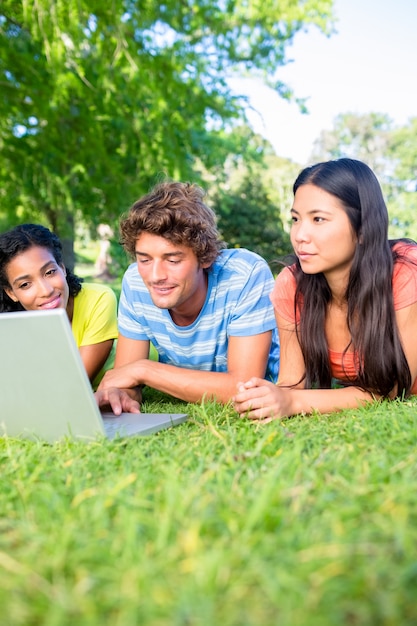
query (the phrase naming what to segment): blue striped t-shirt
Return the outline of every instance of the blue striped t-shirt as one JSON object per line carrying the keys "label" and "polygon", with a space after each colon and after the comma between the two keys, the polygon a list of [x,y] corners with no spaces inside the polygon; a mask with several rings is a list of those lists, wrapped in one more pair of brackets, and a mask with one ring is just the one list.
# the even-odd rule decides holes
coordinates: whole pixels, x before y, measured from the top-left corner
{"label": "blue striped t-shirt", "polygon": [[246,249],[238,248],[223,250],[208,271],[208,288],[205,302],[197,319],[188,326],[179,326],[174,323],[168,310],[157,307],[153,303],[148,290],[138,272],[136,263],[131,264],[124,275],[118,315],[119,332],[126,338],[151,341],[158,353],[160,362],[186,368],[207,371],[226,372],[228,343],[229,336],[251,336],[273,330],[272,342],[265,379],[276,381],[279,367],[279,344],[274,311],[269,296],[273,288],[274,280],[267,263],[258,255]]}

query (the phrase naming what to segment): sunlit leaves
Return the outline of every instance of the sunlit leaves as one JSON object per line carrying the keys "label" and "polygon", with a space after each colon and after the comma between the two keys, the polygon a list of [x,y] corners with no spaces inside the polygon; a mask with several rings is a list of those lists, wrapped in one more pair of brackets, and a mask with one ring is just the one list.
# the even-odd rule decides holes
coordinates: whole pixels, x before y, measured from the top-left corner
{"label": "sunlit leaves", "polygon": [[[207,170],[218,164],[226,149],[221,131],[243,117],[242,104],[230,91],[225,77],[232,72],[258,73],[274,82],[277,67],[285,62],[285,50],[297,31],[313,23],[324,30],[329,29],[332,0],[255,0],[167,0],[161,3],[150,0],[76,0],[3,0],[0,10],[0,147],[1,219],[11,222],[21,219],[42,219],[66,237],[72,237],[73,221],[81,215],[93,230],[100,221],[116,222],[120,214],[161,175],[185,179],[198,179],[199,163]],[[276,84],[280,93],[287,96],[286,85]]]}

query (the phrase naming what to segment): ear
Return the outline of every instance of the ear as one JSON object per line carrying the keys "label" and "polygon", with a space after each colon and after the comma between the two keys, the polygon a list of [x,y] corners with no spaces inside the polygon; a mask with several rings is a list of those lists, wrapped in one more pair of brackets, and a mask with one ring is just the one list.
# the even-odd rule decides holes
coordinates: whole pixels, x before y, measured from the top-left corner
{"label": "ear", "polygon": [[60,266],[63,271],[64,276],[67,276],[67,270],[64,264],[62,263],[61,262]]}
{"label": "ear", "polygon": [[16,303],[18,302],[18,298],[17,298],[12,290],[8,288],[9,289],[4,289],[4,291],[11,300]]}

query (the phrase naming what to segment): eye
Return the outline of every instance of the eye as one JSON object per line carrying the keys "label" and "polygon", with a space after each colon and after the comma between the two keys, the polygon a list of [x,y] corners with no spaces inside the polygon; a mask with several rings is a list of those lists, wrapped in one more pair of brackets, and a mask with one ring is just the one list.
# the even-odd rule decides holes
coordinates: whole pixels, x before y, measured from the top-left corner
{"label": "eye", "polygon": [[297,223],[298,221],[298,217],[294,216],[296,215],[291,215],[291,219],[292,223]]}
{"label": "eye", "polygon": [[27,289],[30,285],[30,283],[29,282],[25,282],[18,285],[19,290],[20,289]]}
{"label": "eye", "polygon": [[51,269],[46,272],[47,277],[48,276],[51,276],[55,274],[57,271],[56,267]]}
{"label": "eye", "polygon": [[325,221],[325,218],[320,216],[316,216],[315,215],[314,220],[316,223],[320,223]]}

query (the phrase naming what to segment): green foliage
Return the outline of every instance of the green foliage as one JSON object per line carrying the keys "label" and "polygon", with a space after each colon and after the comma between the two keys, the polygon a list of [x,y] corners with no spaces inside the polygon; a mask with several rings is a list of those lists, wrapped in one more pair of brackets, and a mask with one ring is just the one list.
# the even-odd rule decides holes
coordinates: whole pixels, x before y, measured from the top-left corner
{"label": "green foliage", "polygon": [[389,234],[391,238],[408,237],[417,240],[417,227],[415,216],[417,209],[417,184],[416,180],[417,160],[417,147],[415,139],[417,128],[417,118],[412,119],[404,126],[395,128],[388,116],[378,113],[372,113],[365,115],[346,113],[336,117],[332,131],[323,131],[316,142],[312,158],[315,161],[345,157],[357,158],[367,163],[374,171],[380,180],[390,215],[390,225]]}
{"label": "green foliage", "polygon": [[186,405],[150,393],[147,410],[188,410],[190,422],[156,435],[87,444],[65,440],[54,445],[0,438],[1,487],[0,584],[1,623],[10,626],[97,626],[109,623],[126,626],[148,625],[253,626],[279,624],[291,626],[411,626],[416,623],[417,463],[416,398],[406,403],[382,403],[329,416],[298,417],[261,426],[236,416],[231,409],[214,404]]}
{"label": "green foliage", "polygon": [[411,190],[409,191],[399,191],[390,195],[392,196],[388,198],[388,204],[390,216],[389,234],[393,238],[400,238],[404,237],[417,240],[417,225],[415,217],[417,210],[417,193]]}
{"label": "green foliage", "polygon": [[[0,11],[0,77],[2,92],[0,104],[0,219],[2,224],[33,220],[47,223],[63,238],[73,239],[77,221],[84,220],[94,233],[98,223],[106,222],[114,226],[120,214],[163,173],[172,178],[198,180],[198,163],[209,169],[219,164],[224,154],[220,129],[243,117],[243,101],[232,94],[226,82],[227,74],[249,72],[268,77],[286,61],[285,52],[295,33],[309,25],[315,25],[329,33],[332,0],[294,0],[251,3],[241,0],[220,3],[213,0],[159,3],[152,0],[115,0],[109,3],[98,0],[3,0]],[[288,97],[290,91],[279,82],[274,86],[282,96]]]}
{"label": "green foliage", "polygon": [[395,172],[396,178],[404,183],[409,191],[417,192],[417,148],[415,139],[417,131],[417,117],[409,119],[408,125],[392,130],[390,141],[390,156],[395,164]]}
{"label": "green foliage", "polygon": [[333,129],[329,131],[323,130],[315,144],[312,156],[313,161],[324,159],[335,159],[343,157],[355,158],[365,162],[380,176],[386,176],[389,162],[387,151],[390,139],[390,133],[392,126],[392,121],[386,114],[378,113],[371,113],[362,115],[351,113],[342,113],[335,118]]}
{"label": "green foliage", "polygon": [[278,258],[286,255],[292,251],[288,234],[284,231],[279,210],[272,202],[266,189],[259,178],[248,175],[242,182],[236,190],[231,190],[218,196],[215,204],[214,209],[219,218],[219,227],[225,240],[229,247],[244,247],[258,253],[270,263]]}
{"label": "green foliage", "polygon": [[242,125],[225,134],[225,142],[228,147],[228,154],[225,162],[216,174],[216,184],[213,189],[209,189],[211,204],[218,217],[220,230],[224,239],[229,247],[245,247],[258,253],[271,263],[292,251],[289,238],[287,224],[283,225],[283,216],[287,217],[292,185],[298,170],[291,162],[275,156],[270,145],[258,135],[254,135],[249,127]]}

